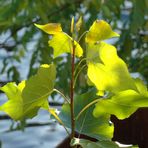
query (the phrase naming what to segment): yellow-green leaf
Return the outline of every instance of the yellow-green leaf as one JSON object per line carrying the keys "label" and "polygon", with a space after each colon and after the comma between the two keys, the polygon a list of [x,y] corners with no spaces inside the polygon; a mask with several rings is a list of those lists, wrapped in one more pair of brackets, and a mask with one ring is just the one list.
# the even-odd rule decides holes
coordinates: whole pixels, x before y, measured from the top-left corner
{"label": "yellow-green leaf", "polygon": [[[71,37],[65,33],[64,32],[60,32],[62,33],[55,34],[51,40],[49,40],[49,46],[53,47],[54,51],[54,58],[58,57],[59,56],[64,53],[72,53],[73,44],[71,43],[73,42]],[[80,45],[75,41],[74,42],[75,50],[75,54],[77,57],[81,57],[83,55],[83,51]]]}
{"label": "yellow-green leaf", "polygon": [[[56,70],[54,65],[53,64],[49,65],[48,64],[45,64],[41,65],[36,75],[32,77],[28,80],[26,81],[26,85],[22,92],[22,95],[24,104],[24,108],[29,108],[38,107],[44,107],[42,108],[48,109],[48,104],[47,100],[48,96],[52,93],[54,86],[54,84],[56,76]],[[27,109],[26,110],[27,112]]]}
{"label": "yellow-green leaf", "polygon": [[88,44],[87,54],[88,70],[87,74],[89,79],[96,87],[100,92],[105,91],[110,91],[114,93],[128,89],[130,89],[137,90],[137,89],[134,82],[129,73],[126,65],[122,59],[118,57],[117,52],[115,47],[104,42],[100,42],[99,44]]}
{"label": "yellow-green leaf", "polygon": [[92,25],[89,30],[89,31],[86,35],[85,41],[89,43],[96,43],[94,42],[105,40],[113,37],[117,37],[120,35],[116,33],[117,32],[112,31],[111,26],[106,22],[102,20],[96,20]]}
{"label": "yellow-green leaf", "polygon": [[79,31],[82,25],[82,16],[80,16],[80,17],[76,23],[76,27],[77,31]]}
{"label": "yellow-green leaf", "polygon": [[30,80],[22,81],[18,86],[14,83],[9,83],[4,86],[1,88],[0,89],[1,90],[5,92],[9,100],[0,107],[0,111],[1,110],[5,112],[12,118],[15,120],[21,120],[25,118],[31,118],[35,116],[40,108],[48,109],[48,101],[47,99],[48,97],[52,92],[54,86],[55,76],[56,75],[55,66],[53,65],[49,65],[45,64],[40,67],[37,74],[29,79]]}
{"label": "yellow-green leaf", "polygon": [[21,94],[24,87],[25,87],[25,83],[23,80],[22,82],[18,84],[18,86],[13,82],[8,83],[4,86],[0,88],[0,90],[1,90],[6,93],[7,96],[9,100],[0,107],[0,110],[6,112],[9,116],[15,120],[17,120],[21,118],[23,114],[23,102]]}
{"label": "yellow-green leaf", "polygon": [[74,31],[74,17],[72,17],[71,24],[71,33],[75,32]]}
{"label": "yellow-green leaf", "polygon": [[48,34],[56,34],[60,32],[62,32],[61,24],[57,23],[50,23],[43,25],[35,24],[36,27],[42,30]]}
{"label": "yellow-green leaf", "polygon": [[110,115],[112,114],[116,116],[117,118],[122,119],[128,118],[129,116],[135,112],[138,108],[143,107],[148,107],[148,96],[144,95],[141,94],[133,90],[126,90],[121,92],[120,92],[110,98],[106,99],[100,99],[96,105],[95,109],[94,107],[93,115],[98,118],[99,117],[103,115]]}

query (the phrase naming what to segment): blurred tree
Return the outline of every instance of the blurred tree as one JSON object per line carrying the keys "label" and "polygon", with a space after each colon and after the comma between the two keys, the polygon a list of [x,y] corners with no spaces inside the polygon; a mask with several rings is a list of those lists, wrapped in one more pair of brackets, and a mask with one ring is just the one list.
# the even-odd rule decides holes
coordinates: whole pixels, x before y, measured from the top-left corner
{"label": "blurred tree", "polygon": [[[148,36],[148,1],[146,0],[138,1],[140,0],[70,0],[27,0],[0,0],[0,56],[2,64],[0,71],[0,74],[7,73],[7,80],[19,82],[22,78],[22,74],[18,67],[20,67],[23,59],[28,59],[26,60],[30,63],[23,68],[28,69],[28,73],[27,76],[31,76],[36,72],[36,68],[42,63],[50,63],[53,57],[48,55],[52,55],[52,51],[47,42],[48,40],[48,36],[37,29],[34,25],[34,23],[43,24],[50,22],[60,22],[65,32],[69,32],[71,16],[75,16],[77,20],[79,16],[83,16],[83,27],[81,27],[80,34],[91,25],[92,22],[96,19],[103,19],[109,22],[112,26],[115,29],[121,34],[120,39],[115,42],[116,46],[118,47],[120,56],[125,60],[129,67],[131,72],[138,72],[148,81]],[[55,63],[59,63],[57,71],[57,82],[59,87],[64,89],[62,90],[65,94],[69,91],[69,86],[67,86],[67,82],[69,82],[69,78],[70,64],[62,64],[69,59],[69,55],[64,57],[65,61],[60,57],[55,59]],[[79,85],[85,89],[85,83],[83,75],[81,72],[80,78]],[[1,83],[3,83],[1,76],[0,78]],[[83,47],[83,39],[81,43]],[[65,70],[63,74],[63,69]]]}

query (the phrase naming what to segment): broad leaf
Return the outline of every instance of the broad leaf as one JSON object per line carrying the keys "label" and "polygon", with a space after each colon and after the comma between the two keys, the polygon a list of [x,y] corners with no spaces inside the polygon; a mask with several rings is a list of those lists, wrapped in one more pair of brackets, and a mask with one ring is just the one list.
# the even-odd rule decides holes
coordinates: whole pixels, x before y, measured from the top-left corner
{"label": "broad leaf", "polygon": [[[54,58],[55,58],[64,53],[72,53],[73,43],[73,39],[67,34],[63,32],[60,24],[56,23],[51,23],[43,25],[35,24],[35,26],[47,33],[53,35],[52,39],[48,41],[49,45],[49,46],[53,47],[54,51]],[[77,57],[81,57],[83,55],[83,51],[80,45],[75,41],[74,42],[75,50],[75,54]],[[72,22],[74,23],[74,19],[71,20],[73,20]]]}
{"label": "broad leaf", "polygon": [[95,43],[95,42],[104,40],[114,37],[118,37],[119,35],[115,32],[113,32],[109,24],[106,22],[102,20],[96,20],[92,25],[89,30],[89,31],[86,35],[85,41],[89,43]]}
{"label": "broad leaf", "polygon": [[54,86],[54,84],[56,76],[56,72],[55,67],[54,65],[50,65],[44,64],[43,66],[42,64],[38,71],[37,75],[36,75],[32,77],[28,80],[26,81],[26,85],[22,92],[22,94],[24,105],[25,108],[29,108],[30,105],[31,109],[33,106],[41,106],[46,108],[47,109],[48,109],[47,102],[47,100],[46,100],[51,93],[52,93]]}
{"label": "broad leaf", "polygon": [[72,138],[71,145],[72,146],[74,146],[79,145],[83,147],[81,148],[119,148],[119,146],[115,143],[111,141],[103,141],[93,142],[89,140],[84,139],[74,138],[73,140]]}
{"label": "broad leaf", "polygon": [[87,74],[89,79],[96,87],[100,92],[105,91],[110,91],[114,93],[116,93],[119,91],[127,90],[128,89],[132,89],[137,90],[137,89],[134,82],[129,73],[126,65],[122,59],[118,57],[117,52],[115,47],[104,42],[100,42],[99,44],[88,44],[87,55],[88,70]]}
{"label": "broad leaf", "polygon": [[[94,110],[94,105],[93,105],[87,109],[87,110],[82,113],[80,117],[76,120],[76,131],[79,133],[84,134],[97,139],[102,140],[111,139],[113,135],[113,125],[109,123],[110,117],[111,116],[105,115],[106,116],[101,116],[98,118],[94,118],[92,114],[93,108]],[[80,96],[75,97],[74,104],[75,108],[74,113],[75,111],[75,118],[83,108],[88,104],[94,100],[95,96],[95,92],[93,91],[91,92],[89,92]],[[65,125],[70,128],[71,126],[70,112],[70,108],[69,104],[65,104],[64,106],[63,104],[62,110],[59,116]]]}
{"label": "broad leaf", "polygon": [[[72,38],[68,35],[66,33],[62,32],[62,33],[55,34],[51,40],[49,40],[49,46],[53,47],[54,51],[54,58],[55,58],[64,53],[72,53],[73,43]],[[75,41],[74,42],[75,50],[75,54],[77,57],[81,57],[83,55],[83,51],[80,45]]]}
{"label": "broad leaf", "polygon": [[122,119],[127,118],[139,108],[142,107],[148,107],[148,91],[146,95],[144,93],[143,95],[133,90],[126,90],[121,92],[120,92],[110,98],[106,99],[100,99],[96,105],[96,106],[93,112],[93,115],[98,118],[99,117],[103,115],[108,115],[112,114],[116,116],[117,118]]}
{"label": "broad leaf", "polygon": [[21,120],[24,118],[31,118],[35,116],[40,107],[42,107],[46,109],[48,109],[48,103],[47,99],[48,97],[51,93],[53,89],[54,85],[55,75],[56,75],[55,66],[53,65],[41,65],[41,66],[38,71],[37,75],[36,75],[32,77],[28,80],[26,81],[22,81],[18,86],[14,83],[9,83],[4,86],[5,87],[0,88],[1,90],[5,92],[9,100],[0,107],[1,110],[5,112],[12,118],[15,120]]}
{"label": "broad leaf", "polygon": [[54,34],[62,32],[61,24],[57,23],[50,23],[43,25],[35,24],[36,27],[40,29],[49,34]]}

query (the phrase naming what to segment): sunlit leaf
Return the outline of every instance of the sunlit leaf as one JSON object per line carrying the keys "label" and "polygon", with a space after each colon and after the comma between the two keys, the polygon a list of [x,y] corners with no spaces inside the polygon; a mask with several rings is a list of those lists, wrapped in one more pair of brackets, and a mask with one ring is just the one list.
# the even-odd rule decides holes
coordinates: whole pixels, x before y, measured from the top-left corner
{"label": "sunlit leaf", "polygon": [[74,31],[74,17],[72,17],[71,24],[71,33],[75,32]]}
{"label": "sunlit leaf", "polygon": [[82,25],[82,16],[80,16],[80,17],[76,23],[76,27],[77,31],[79,31]]}
{"label": "sunlit leaf", "polygon": [[49,34],[56,34],[62,32],[61,24],[57,23],[50,23],[48,24],[43,25],[35,24],[34,24],[36,27],[40,29]]}
{"label": "sunlit leaf", "polygon": [[[55,34],[51,40],[49,40],[49,46],[53,47],[54,51],[54,58],[55,58],[64,53],[72,53],[73,43],[71,42],[73,42],[71,37],[65,33],[63,32],[61,33]],[[83,55],[83,51],[80,45],[75,41],[74,42],[75,50],[75,54],[77,57],[81,57]]]}
{"label": "sunlit leaf", "polygon": [[105,40],[113,37],[117,37],[119,36],[116,32],[112,31],[111,26],[106,22],[102,20],[96,20],[92,25],[89,30],[89,31],[86,35],[85,41],[89,43],[96,43],[94,42]]}
{"label": "sunlit leaf", "polygon": [[41,65],[41,66],[38,71],[37,75],[34,76],[29,79],[30,80],[22,81],[18,86],[14,83],[9,83],[4,86],[5,87],[0,88],[1,90],[5,92],[9,100],[5,103],[2,105],[0,109],[5,112],[12,118],[15,120],[20,120],[24,118],[30,118],[34,117],[37,113],[37,112],[41,107],[45,109],[48,109],[48,103],[47,99],[48,97],[52,92],[54,86],[55,74],[56,76],[55,66],[53,65],[49,65],[45,64],[47,65]]}
{"label": "sunlit leaf", "polygon": [[37,75],[36,75],[32,77],[28,80],[26,81],[26,85],[24,89],[23,90],[22,94],[23,100],[25,104],[26,108],[27,107],[30,105],[31,107],[35,105],[36,106],[40,106],[47,105],[42,103],[46,103],[47,99],[46,101],[47,98],[51,93],[53,91],[55,79],[56,77],[56,72],[55,67],[54,65],[50,65],[44,64],[43,66],[42,64],[38,71]]}
{"label": "sunlit leaf", "polygon": [[23,114],[23,102],[21,94],[22,90],[25,86],[25,82],[24,81],[22,82],[17,86],[15,83],[12,83],[14,82],[8,83],[4,86],[0,88],[0,90],[1,90],[6,93],[7,96],[9,100],[0,107],[0,110],[6,112],[9,116],[15,120],[17,120],[21,118]]}
{"label": "sunlit leaf", "polygon": [[[98,118],[93,117],[92,112],[94,108],[94,105],[93,105],[90,107],[82,113],[80,117],[76,120],[76,131],[79,133],[84,134],[89,136],[100,140],[104,140],[111,139],[113,135],[113,125],[109,123],[110,117],[111,116],[105,115],[104,117],[104,115]],[[75,97],[74,101],[75,111],[74,109],[75,114],[75,118],[83,108],[88,104],[94,100],[96,96],[94,91],[92,91],[87,93],[86,93],[82,95],[78,96]],[[63,122],[67,127],[71,127],[71,119],[70,108],[69,104],[65,104],[62,106],[62,110],[59,116]]]}
{"label": "sunlit leaf", "polygon": [[[106,99],[100,99],[96,105],[94,111],[93,110],[93,115],[98,118],[98,117],[103,115],[108,115],[112,114],[116,116],[117,118],[122,119],[127,118],[139,108],[142,107],[148,107],[148,95],[143,95],[133,90],[126,90],[121,92],[120,92],[113,96],[113,97]],[[146,93],[148,94],[148,92]]]}
{"label": "sunlit leaf", "polygon": [[100,92],[105,91],[110,91],[114,93],[118,93],[116,92],[121,91],[128,89],[132,89],[137,90],[134,81],[131,77],[129,73],[126,65],[122,59],[118,57],[117,52],[115,47],[104,42],[100,42],[99,44],[88,44],[87,53],[88,70],[87,74],[89,79],[96,87]]}
{"label": "sunlit leaf", "polygon": [[79,145],[83,147],[81,148],[119,148],[119,146],[115,143],[111,141],[105,141],[93,142],[89,140],[83,139],[75,138],[71,140],[71,146],[74,146]]}

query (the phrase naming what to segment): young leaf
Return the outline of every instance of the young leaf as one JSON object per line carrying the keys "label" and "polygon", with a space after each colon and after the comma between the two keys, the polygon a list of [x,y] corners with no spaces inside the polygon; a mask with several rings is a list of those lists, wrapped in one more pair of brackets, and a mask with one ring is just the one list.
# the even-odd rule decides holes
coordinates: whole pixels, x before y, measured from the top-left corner
{"label": "young leaf", "polygon": [[[76,119],[76,131],[79,133],[84,134],[97,139],[100,140],[104,140],[111,139],[113,135],[113,125],[109,123],[110,118],[111,117],[107,115],[99,117],[100,118],[94,118],[92,114],[93,108],[94,110],[94,105],[88,108],[88,109],[84,111],[78,119]],[[96,96],[94,91],[92,91],[87,93],[86,93],[82,95],[75,97],[74,101],[75,111],[74,109],[75,114],[75,118],[83,108],[88,104],[93,101]],[[70,128],[71,127],[70,112],[70,108],[69,104],[65,104],[62,106],[62,110],[60,114],[59,115],[60,118],[66,126]]]}
{"label": "young leaf", "polygon": [[115,47],[104,42],[100,42],[99,44],[88,44],[87,55],[88,70],[87,73],[89,79],[96,87],[100,92],[105,91],[110,91],[114,93],[128,89],[132,89],[137,91],[137,89],[134,82],[129,73],[126,65],[122,59],[118,57],[117,52]]}
{"label": "young leaf", "polygon": [[79,31],[81,27],[82,23],[82,16],[80,16],[80,17],[76,23],[76,27],[77,31]]}
{"label": "young leaf", "polygon": [[106,22],[102,20],[96,20],[92,25],[89,30],[89,31],[86,35],[85,41],[88,43],[93,43],[104,40],[114,37],[118,37],[119,35],[115,32],[113,32],[109,24]]}
{"label": "young leaf", "polygon": [[119,148],[119,146],[115,143],[111,141],[103,141],[93,142],[89,140],[83,139],[75,138],[71,140],[71,146],[74,146],[79,145],[83,148]]}
{"label": "young leaf", "polygon": [[73,35],[74,29],[74,17],[72,17],[71,24],[71,30],[70,30]]}
{"label": "young leaf", "polygon": [[48,34],[56,34],[62,32],[61,24],[57,23],[49,23],[44,25],[34,24],[37,28],[38,28],[42,30]]}
{"label": "young leaf", "polygon": [[48,103],[47,99],[49,95],[50,95],[52,91],[54,86],[55,76],[56,75],[55,66],[53,65],[49,65],[45,64],[47,65],[41,65],[41,66],[38,71],[37,75],[36,75],[32,77],[28,80],[26,81],[22,81],[18,86],[14,83],[9,83],[4,86],[5,87],[0,88],[0,90],[4,91],[6,94],[9,100],[0,107],[1,110],[5,112],[12,118],[15,120],[21,120],[24,118],[30,118],[34,117],[37,113],[37,112],[41,107],[47,109],[48,109]]}
{"label": "young leaf", "polygon": [[127,118],[139,108],[142,107],[148,107],[148,91],[146,95],[144,93],[143,95],[133,90],[126,90],[121,92],[120,92],[110,98],[106,99],[100,99],[96,105],[94,111],[93,110],[93,115],[98,118],[98,117],[103,115],[108,115],[112,114],[116,116],[116,117],[120,119],[124,119]]}
{"label": "young leaf", "polygon": [[[64,53],[71,53],[72,51],[72,47],[73,49],[72,44],[72,38],[68,35],[66,33],[62,32],[62,33],[55,34],[51,40],[49,40],[49,46],[53,47],[54,51],[54,58],[55,58]],[[75,54],[77,57],[81,57],[83,55],[83,51],[80,45],[75,41],[74,40],[75,50]]]}

